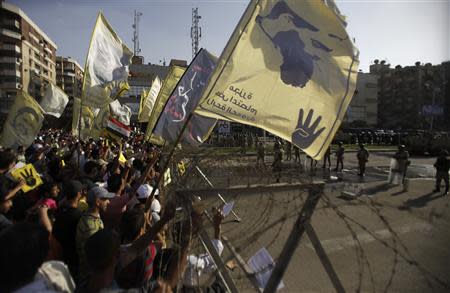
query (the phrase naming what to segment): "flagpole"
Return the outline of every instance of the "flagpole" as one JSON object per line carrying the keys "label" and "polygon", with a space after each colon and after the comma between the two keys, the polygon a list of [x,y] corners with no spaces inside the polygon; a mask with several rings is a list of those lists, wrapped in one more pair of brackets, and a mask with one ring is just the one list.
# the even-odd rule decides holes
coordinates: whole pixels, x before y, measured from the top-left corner
{"label": "flagpole", "polygon": [[169,154],[157,180],[155,189],[154,187],[152,191],[152,192],[148,198],[147,199],[145,206],[145,211],[147,211],[150,209],[152,200],[155,194],[156,190],[161,182],[162,178],[163,178],[166,171],[174,154],[176,147],[180,141],[186,128],[190,121],[193,116],[193,113],[191,112],[186,120],[186,121],[181,129],[179,134]]}
{"label": "flagpole", "polygon": [[[148,198],[145,205],[145,211],[148,211],[151,205],[151,201],[163,177],[165,172],[168,167],[171,160],[174,154],[176,147],[180,141],[186,128],[193,116],[194,108],[189,114],[186,121],[181,129],[179,134],[167,159],[162,169],[159,177],[156,184],[156,188],[153,188],[152,192]],[[165,107],[173,93],[177,90],[179,84],[190,67],[190,66],[199,55],[200,52],[202,52],[203,48],[201,48],[184,72],[176,84],[168,99],[164,105],[161,112],[158,117],[151,131],[152,133],[159,121],[162,113]],[[208,84],[212,76],[210,76],[206,84]],[[202,92],[202,96],[206,87]],[[147,124],[147,129],[149,126]],[[156,100],[155,103],[156,105]]]}
{"label": "flagpole", "polygon": [[81,147],[80,149],[81,143],[81,127],[82,109],[82,104],[83,99],[81,97],[80,100],[80,108],[78,122],[78,139],[79,143],[77,153],[78,151],[78,168],[80,172],[80,165]]}

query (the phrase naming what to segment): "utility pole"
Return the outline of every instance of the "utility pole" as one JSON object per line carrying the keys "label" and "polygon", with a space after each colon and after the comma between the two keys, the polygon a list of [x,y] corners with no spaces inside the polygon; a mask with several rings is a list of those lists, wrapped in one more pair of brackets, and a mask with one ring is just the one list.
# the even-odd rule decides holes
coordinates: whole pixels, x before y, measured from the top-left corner
{"label": "utility pole", "polygon": [[196,55],[199,49],[199,42],[201,38],[201,27],[199,27],[199,21],[201,17],[198,13],[198,8],[193,8],[192,11],[192,23],[191,30],[192,50],[192,57],[193,59]]}
{"label": "utility pole", "polygon": [[132,42],[133,40],[134,48],[134,55],[137,56],[138,56],[141,51],[141,50],[139,47],[139,24],[140,18],[142,15],[142,13],[135,10],[134,13],[134,23],[132,26],[134,30],[133,37]]}

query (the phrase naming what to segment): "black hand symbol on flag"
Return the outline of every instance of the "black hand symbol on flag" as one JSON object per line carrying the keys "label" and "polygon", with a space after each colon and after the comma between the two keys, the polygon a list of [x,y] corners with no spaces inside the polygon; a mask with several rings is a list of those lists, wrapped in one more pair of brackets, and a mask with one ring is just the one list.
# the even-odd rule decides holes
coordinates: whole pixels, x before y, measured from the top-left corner
{"label": "black hand symbol on flag", "polygon": [[324,127],[315,132],[316,129],[320,123],[322,116],[320,116],[316,119],[312,125],[310,125],[312,120],[314,111],[311,109],[308,114],[304,122],[303,123],[304,110],[300,108],[299,115],[297,125],[295,130],[292,134],[292,142],[302,149],[308,148],[315,140],[325,129]]}
{"label": "black hand symbol on flag", "polygon": [[31,169],[27,170],[23,170],[25,171],[20,173],[24,179],[26,183],[29,187],[33,187],[37,182],[36,178],[34,178],[33,174],[33,170]]}

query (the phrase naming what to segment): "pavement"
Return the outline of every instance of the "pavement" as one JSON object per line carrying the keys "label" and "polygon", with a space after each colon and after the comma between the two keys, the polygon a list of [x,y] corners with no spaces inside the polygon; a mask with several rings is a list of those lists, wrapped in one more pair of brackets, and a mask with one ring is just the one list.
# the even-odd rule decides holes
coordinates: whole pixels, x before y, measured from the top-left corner
{"label": "pavement", "polygon": [[[302,174],[312,182],[326,179],[325,190],[311,219],[311,223],[333,267],[347,292],[450,292],[450,248],[450,197],[431,192],[434,186],[433,158],[413,158],[408,174],[410,178],[408,192],[399,186],[388,185],[386,181],[390,157],[389,153],[374,154],[370,158],[366,177],[362,179],[355,173],[356,159],[346,158],[344,172],[340,174],[319,168],[314,176]],[[222,186],[215,191],[209,188],[199,189],[195,192],[211,204],[220,205],[220,200],[215,195],[218,190],[227,202],[235,201],[235,212],[243,219],[239,223],[234,221],[232,216],[227,217],[223,225],[223,234],[228,240],[224,255],[225,262],[232,261],[241,265],[229,271],[240,292],[257,292],[252,277],[246,274],[243,264],[262,247],[266,248],[276,262],[309,191],[302,187],[302,180],[287,182],[289,178],[282,177],[284,183],[275,184],[272,176],[255,185],[245,178],[254,175],[248,170],[236,178],[232,177],[232,186]],[[283,278],[284,288],[278,292],[336,292],[309,239],[305,233],[291,260]],[[347,190],[358,190],[358,196],[353,197],[343,196]],[[203,168],[212,169],[207,163]],[[288,167],[285,176],[290,176]],[[246,164],[241,159],[238,164]],[[211,181],[218,182],[214,176]]]}

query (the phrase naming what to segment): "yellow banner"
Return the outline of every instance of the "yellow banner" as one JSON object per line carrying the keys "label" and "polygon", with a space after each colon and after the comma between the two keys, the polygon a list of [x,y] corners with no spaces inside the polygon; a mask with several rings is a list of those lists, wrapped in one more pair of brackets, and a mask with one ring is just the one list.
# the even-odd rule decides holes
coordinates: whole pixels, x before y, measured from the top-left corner
{"label": "yellow banner", "polygon": [[209,117],[238,122],[262,128],[298,146],[315,159],[321,159],[327,149],[340,125],[354,92],[359,61],[357,51],[345,29],[345,20],[332,0],[324,1],[308,0],[310,1],[287,0],[283,1],[251,1],[222,54],[198,107],[196,113]]}
{"label": "yellow banner", "polygon": [[149,93],[149,90],[147,90],[143,89],[141,95],[139,107],[138,118],[138,122],[143,123],[141,122],[146,122],[148,121],[148,117],[146,121],[140,121],[143,119],[141,119],[144,107],[145,102]]}
{"label": "yellow banner", "polygon": [[162,84],[158,76],[154,79],[154,80],[151,87],[148,91],[143,91],[143,95],[141,97],[140,109],[138,119],[139,122],[148,122],[151,113],[158,95],[161,89]]}
{"label": "yellow banner", "polygon": [[97,19],[93,32],[85,65],[82,93],[83,104],[92,108],[97,108],[101,109],[108,106],[107,105],[113,100],[119,97],[129,88],[128,80],[129,68],[133,54],[130,50],[114,31],[102,13],[99,13]]}
{"label": "yellow banner", "polygon": [[[72,135],[78,136],[82,139],[88,139],[91,135],[91,130],[93,126],[94,122],[95,116],[94,112],[87,106],[83,104],[81,112],[80,110],[81,106],[81,100],[78,98],[74,98],[73,105]],[[79,118],[81,113],[81,119]],[[78,132],[81,131],[81,134]]]}
{"label": "yellow banner", "polygon": [[100,137],[104,129],[106,129],[108,119],[109,119],[111,111],[110,110],[110,106],[107,106],[102,109],[98,110],[94,118],[91,129],[90,133],[90,137],[96,139]]}
{"label": "yellow banner", "polygon": [[[163,83],[155,102],[149,118],[146,133],[145,139],[149,140],[152,135],[152,131],[166,103],[186,69],[186,68],[178,66],[171,66],[167,76]],[[161,139],[156,139],[155,137],[154,142],[155,143],[161,144]]]}
{"label": "yellow banner", "polygon": [[32,164],[28,164],[23,167],[16,169],[11,172],[12,177],[13,177],[18,180],[20,179],[24,179],[26,183],[22,186],[21,190],[26,193],[27,192],[34,189],[39,186],[43,184],[43,182],[41,178],[37,172]]}
{"label": "yellow banner", "polygon": [[21,90],[18,92],[13,105],[9,110],[8,116],[3,126],[3,130],[0,143],[3,147],[9,147],[15,149],[19,146],[29,147],[32,144],[40,130],[44,119],[44,112],[37,102],[28,94]]}

